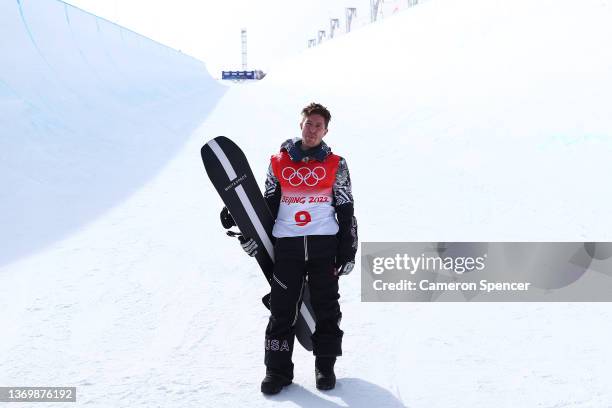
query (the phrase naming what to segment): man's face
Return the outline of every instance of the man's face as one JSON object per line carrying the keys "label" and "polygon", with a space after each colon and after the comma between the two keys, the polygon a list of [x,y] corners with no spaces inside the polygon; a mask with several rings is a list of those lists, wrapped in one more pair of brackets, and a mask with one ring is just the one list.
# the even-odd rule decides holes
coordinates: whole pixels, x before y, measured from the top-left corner
{"label": "man's face", "polygon": [[312,148],[318,146],[328,131],[326,127],[324,117],[318,114],[312,114],[309,116],[304,117],[300,125],[302,132],[302,146],[306,148]]}

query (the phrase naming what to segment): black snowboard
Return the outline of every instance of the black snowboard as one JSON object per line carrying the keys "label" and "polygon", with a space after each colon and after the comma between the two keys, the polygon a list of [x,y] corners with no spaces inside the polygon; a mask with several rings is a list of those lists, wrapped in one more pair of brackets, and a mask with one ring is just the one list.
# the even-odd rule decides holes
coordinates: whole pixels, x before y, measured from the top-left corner
{"label": "black snowboard", "polygon": [[[259,188],[251,170],[245,155],[239,147],[229,139],[223,136],[218,136],[204,145],[201,150],[203,162],[208,175],[243,235],[254,239],[259,247],[256,258],[269,284],[272,285],[272,278],[274,258],[274,250],[272,242],[272,230],[274,223],[274,219]],[[297,339],[304,348],[311,351],[313,347],[311,337],[315,328],[315,317],[311,304],[308,284],[306,284],[304,290],[299,316],[295,326]],[[267,295],[263,300],[265,305],[269,308]]]}

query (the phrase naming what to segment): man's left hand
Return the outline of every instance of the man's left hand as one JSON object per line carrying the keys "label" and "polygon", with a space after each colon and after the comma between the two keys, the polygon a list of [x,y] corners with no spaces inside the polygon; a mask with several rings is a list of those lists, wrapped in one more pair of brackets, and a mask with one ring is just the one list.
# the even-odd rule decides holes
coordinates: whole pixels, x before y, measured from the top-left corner
{"label": "man's left hand", "polygon": [[354,266],[354,261],[348,261],[343,263],[335,268],[334,269],[334,275],[336,276],[347,275],[353,270]]}

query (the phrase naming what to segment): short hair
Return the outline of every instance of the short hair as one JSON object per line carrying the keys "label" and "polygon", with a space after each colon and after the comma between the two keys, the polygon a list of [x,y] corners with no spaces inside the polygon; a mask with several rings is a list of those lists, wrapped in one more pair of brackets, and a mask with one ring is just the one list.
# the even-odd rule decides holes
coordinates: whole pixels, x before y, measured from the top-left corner
{"label": "short hair", "polygon": [[313,102],[308,105],[304,107],[301,113],[303,117],[308,117],[313,114],[321,115],[324,118],[326,129],[331,119],[331,115],[328,109],[324,106],[317,103]]}

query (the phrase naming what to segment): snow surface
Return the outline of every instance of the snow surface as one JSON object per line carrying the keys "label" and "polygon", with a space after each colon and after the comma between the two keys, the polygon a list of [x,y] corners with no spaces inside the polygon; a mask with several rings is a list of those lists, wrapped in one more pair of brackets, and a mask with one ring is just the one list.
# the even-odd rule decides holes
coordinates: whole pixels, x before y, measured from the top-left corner
{"label": "snow surface", "polygon": [[163,168],[169,159],[184,143],[221,96],[225,88],[209,76],[201,62],[59,1],[5,1],[0,2],[0,155],[2,163],[0,201],[0,237],[3,248],[0,252],[0,265],[36,251],[66,236],[123,200]]}
{"label": "snow surface", "polygon": [[[103,36],[88,36],[86,20],[94,18],[50,0],[24,3],[23,19],[15,2],[0,2],[1,35],[0,98],[2,181],[0,253],[0,385],[78,386],[78,406],[122,407],[283,406],[324,407],[612,407],[610,308],[607,303],[360,303],[359,269],[341,281],[345,355],[337,363],[337,389],[323,394],[314,387],[313,357],[298,347],[295,352],[295,383],[275,397],[263,397],[258,390],[263,373],[263,335],[268,315],[259,300],[268,288],[255,263],[245,257],[235,240],[224,237],[218,218],[221,202],[204,173],[198,150],[210,138],[223,133],[240,143],[263,182],[268,158],[284,139],[298,135],[298,110],[312,99],[328,105],[333,116],[326,142],[349,162],[362,241],[612,241],[609,211],[612,201],[608,179],[612,169],[612,47],[612,2],[608,0],[517,0],[510,2],[483,0],[434,0],[311,50],[276,67],[261,83],[232,87],[224,93],[194,61],[120,29],[130,41],[112,41],[111,26],[99,21]],[[107,62],[82,63],[83,49],[119,55],[128,74]],[[24,34],[24,19],[34,34]]]}

